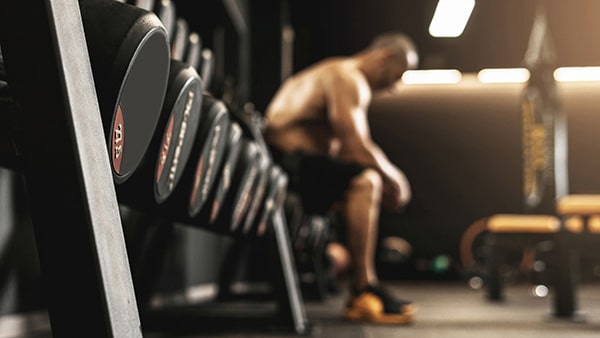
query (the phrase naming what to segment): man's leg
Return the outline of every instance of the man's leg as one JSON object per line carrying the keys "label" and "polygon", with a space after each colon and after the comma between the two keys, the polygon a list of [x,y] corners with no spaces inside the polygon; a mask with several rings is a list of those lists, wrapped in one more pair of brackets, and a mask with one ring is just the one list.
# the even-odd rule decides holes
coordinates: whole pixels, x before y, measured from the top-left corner
{"label": "man's leg", "polygon": [[353,262],[354,272],[352,297],[346,310],[346,316],[351,319],[360,320],[376,323],[391,323],[401,324],[413,322],[414,307],[411,302],[397,299],[379,285],[374,259],[378,228],[378,221],[382,190],[382,180],[378,173],[371,169],[367,169],[352,179],[346,195],[344,210],[347,231],[346,235],[348,246]]}
{"label": "man's leg", "polygon": [[359,175],[352,179],[345,199],[346,203],[344,210],[347,229],[346,235],[349,249],[352,259],[354,271],[353,279],[354,287],[358,289],[362,289],[369,285],[376,285],[378,282],[374,259],[378,227],[379,207],[382,190],[382,182],[378,173],[374,170],[370,169],[366,169]]}

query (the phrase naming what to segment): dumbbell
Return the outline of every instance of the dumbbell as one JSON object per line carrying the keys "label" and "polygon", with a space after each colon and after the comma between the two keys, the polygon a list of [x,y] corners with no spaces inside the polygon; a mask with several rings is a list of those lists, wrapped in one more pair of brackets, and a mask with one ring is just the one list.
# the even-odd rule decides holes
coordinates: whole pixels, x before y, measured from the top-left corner
{"label": "dumbbell", "polygon": [[[127,3],[135,6],[148,11],[152,11],[154,7],[154,0],[128,0]],[[125,2],[125,0],[120,0],[121,2]]]}
{"label": "dumbbell", "polygon": [[[227,105],[231,118],[241,126],[244,132],[244,136],[251,145],[257,149],[257,155],[247,154],[248,158],[240,161],[244,164],[238,166],[238,169],[245,171],[248,176],[242,176],[235,180],[248,187],[240,187],[242,190],[239,195],[239,199],[229,196],[232,198],[226,201],[228,206],[234,206],[226,208],[225,216],[233,212],[230,219],[217,219],[217,227],[227,227],[226,231],[230,233],[241,235],[249,233],[259,207],[262,202],[262,196],[257,196],[257,192],[263,196],[266,182],[266,174],[271,161],[260,132],[249,114],[245,111],[234,105]],[[251,204],[249,199],[252,194],[254,200]]]}
{"label": "dumbbell", "polygon": [[207,79],[204,84],[205,91],[210,91],[210,86],[212,82],[214,76],[215,66],[215,62],[214,53],[209,49],[206,48],[202,50],[201,58],[200,73],[203,79]]}
{"label": "dumbbell", "polygon": [[292,239],[295,250],[302,252],[315,253],[313,252],[323,250],[328,239],[327,234],[328,222],[326,217],[324,216],[309,214],[304,214],[302,222],[295,237]]}
{"label": "dumbbell", "polygon": [[188,24],[184,19],[180,18],[176,20],[175,30],[171,40],[171,57],[176,60],[183,61],[187,47],[189,39],[188,30]]}
{"label": "dumbbell", "polygon": [[[180,182],[167,201],[159,206],[158,210],[164,217],[187,223],[193,224],[196,217],[214,195],[215,187],[224,162],[231,124],[226,107],[218,100],[208,95],[203,95],[201,118],[187,166],[182,175]],[[242,130],[234,130],[234,137],[238,137]],[[204,223],[209,222],[207,217]]]}
{"label": "dumbbell", "polygon": [[201,118],[202,90],[202,80],[194,69],[176,60],[171,60],[167,92],[156,132],[137,173],[126,182],[120,185],[117,190],[119,201],[128,205],[139,208],[146,208],[165,202],[178,184],[189,159]]}
{"label": "dumbbell", "polygon": [[[201,63],[202,42],[200,36],[195,32],[190,33],[184,54],[184,62],[190,66],[198,70]],[[200,72],[201,76],[203,76],[204,81],[204,75]]]}
{"label": "dumbbell", "polygon": [[283,207],[285,201],[287,196],[287,191],[288,177],[278,165],[272,165],[269,170],[267,184],[267,191],[264,200],[252,225],[250,231],[251,235],[253,233],[260,237],[269,232],[268,223],[271,219],[276,211]]}
{"label": "dumbbell", "polygon": [[265,203],[265,196],[269,175],[269,169],[271,165],[271,161],[265,152],[259,151],[259,157],[257,178],[255,181],[250,191],[251,199],[250,204],[246,213],[243,217],[241,228],[241,233],[244,235],[249,235],[252,230],[252,226],[254,223],[261,205]]}
{"label": "dumbbell", "polygon": [[[238,123],[232,122],[228,133],[223,162],[216,178],[215,185],[212,190],[208,192],[208,196],[206,202],[200,207],[199,211],[190,210],[190,224],[209,229],[216,230],[213,224],[217,217],[223,204],[225,198],[229,190],[233,184],[233,177],[242,147],[241,141],[242,139],[242,130]],[[190,194],[190,198],[194,197]],[[194,199],[198,198],[196,195]]]}
{"label": "dumbbell", "polygon": [[[205,142],[198,160],[198,164],[194,173],[194,178],[189,201],[189,214],[192,218],[198,215],[209,199],[219,176],[219,169],[230,171],[231,165],[231,159],[225,159],[226,151],[225,146],[234,148],[232,143],[237,142],[242,130],[237,126],[232,126],[226,107],[223,103],[211,96],[205,95],[210,99],[207,99],[210,105],[206,121],[204,124]],[[233,155],[237,150],[227,150]]]}
{"label": "dumbbell", "polygon": [[[144,0],[128,0],[127,3],[143,9],[145,10],[154,12],[159,18],[165,27],[171,43],[171,55],[172,59],[179,60],[183,60],[183,55],[187,41],[188,28],[187,23],[183,18],[176,18],[176,8],[173,2],[169,0],[164,1]],[[125,0],[119,0],[117,1],[125,2]]]}
{"label": "dumbbell", "polygon": [[109,0],[80,0],[81,14],[104,128],[106,132],[113,176],[116,183],[121,183],[127,180],[136,169],[147,150],[158,121],[166,91],[169,68],[169,47],[166,30],[157,17],[153,14],[135,7]]}
{"label": "dumbbell", "polygon": [[[171,42],[176,28],[176,9],[174,3],[170,0],[127,0],[126,2],[129,4],[148,11],[154,12],[158,17],[163,24],[167,32],[168,37]],[[125,2],[125,0],[118,0],[122,2]]]}
{"label": "dumbbell", "polygon": [[244,216],[248,209],[251,197],[251,190],[258,175],[260,156],[259,149],[254,142],[243,134],[238,144],[240,148],[236,164],[232,168],[231,183],[226,191],[223,192],[223,196],[220,201],[216,199],[211,212],[210,223],[211,228],[219,232],[227,234],[232,234],[238,232]]}
{"label": "dumbbell", "polygon": [[177,17],[176,16],[176,8],[174,3],[170,0],[155,0],[153,11],[159,18],[165,27],[167,31],[170,41],[172,38],[175,30]]}

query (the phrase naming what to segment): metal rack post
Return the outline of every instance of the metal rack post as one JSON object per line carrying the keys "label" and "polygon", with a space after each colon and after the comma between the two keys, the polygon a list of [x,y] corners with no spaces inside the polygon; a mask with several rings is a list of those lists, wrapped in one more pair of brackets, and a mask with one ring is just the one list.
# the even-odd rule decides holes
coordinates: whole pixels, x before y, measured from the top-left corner
{"label": "metal rack post", "polygon": [[54,337],[142,337],[141,329],[109,162],[79,8],[78,0],[33,0],[29,1],[4,1],[0,6],[0,39],[5,61],[8,80],[19,108],[19,116],[23,123],[22,143],[25,175],[44,284],[44,292]]}

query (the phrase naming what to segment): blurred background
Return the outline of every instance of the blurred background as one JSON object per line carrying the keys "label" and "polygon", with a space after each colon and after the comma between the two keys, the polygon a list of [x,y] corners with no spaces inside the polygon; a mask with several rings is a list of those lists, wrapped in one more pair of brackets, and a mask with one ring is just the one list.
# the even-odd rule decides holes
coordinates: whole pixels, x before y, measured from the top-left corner
{"label": "blurred background", "polygon": [[[225,55],[223,66],[217,66],[217,78],[246,82],[247,93],[241,93],[262,112],[283,78],[325,57],[352,54],[365,47],[375,35],[388,31],[403,31],[415,40],[420,59],[419,69],[455,69],[465,74],[475,74],[483,69],[523,67],[536,7],[539,3],[545,6],[549,32],[554,45],[556,67],[600,66],[600,45],[597,41],[600,31],[597,19],[600,3],[593,0],[570,1],[550,0],[540,2],[515,0],[477,1],[461,35],[457,37],[434,37],[428,32],[438,0],[408,1],[263,1],[232,1],[208,3],[180,2],[181,15],[201,19],[190,20],[190,25],[200,32],[206,44]],[[370,114],[372,134],[396,164],[406,172],[413,184],[414,200],[401,216],[383,214],[381,218],[381,236],[400,236],[412,242],[415,270],[382,271],[382,273],[404,278],[458,278],[451,266],[441,274],[424,267],[439,257],[459,265],[459,243],[467,227],[480,218],[499,212],[523,212],[519,112],[516,104],[501,112],[490,112],[484,101],[471,111],[459,106],[448,112],[442,106],[421,110],[406,104],[403,95],[413,96],[400,90],[399,97],[376,101]],[[573,117],[570,123],[570,158],[571,192],[597,192],[600,185],[594,166],[596,116],[592,111],[569,112]],[[538,212],[551,212],[554,208],[551,199],[538,206]],[[596,102],[590,97],[586,107],[593,110]],[[246,27],[242,34],[246,43],[240,43],[240,26]],[[457,91],[458,97],[468,89]]]}

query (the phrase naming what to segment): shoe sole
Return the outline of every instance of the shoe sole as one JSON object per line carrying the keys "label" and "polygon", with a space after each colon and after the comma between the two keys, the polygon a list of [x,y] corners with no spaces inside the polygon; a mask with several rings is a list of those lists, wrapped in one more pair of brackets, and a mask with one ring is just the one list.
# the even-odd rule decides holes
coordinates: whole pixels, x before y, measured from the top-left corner
{"label": "shoe sole", "polygon": [[348,309],[345,313],[345,317],[351,320],[358,321],[383,324],[405,324],[412,323],[414,319],[413,318],[412,313],[392,314],[374,314],[366,311],[362,311],[359,309]]}

